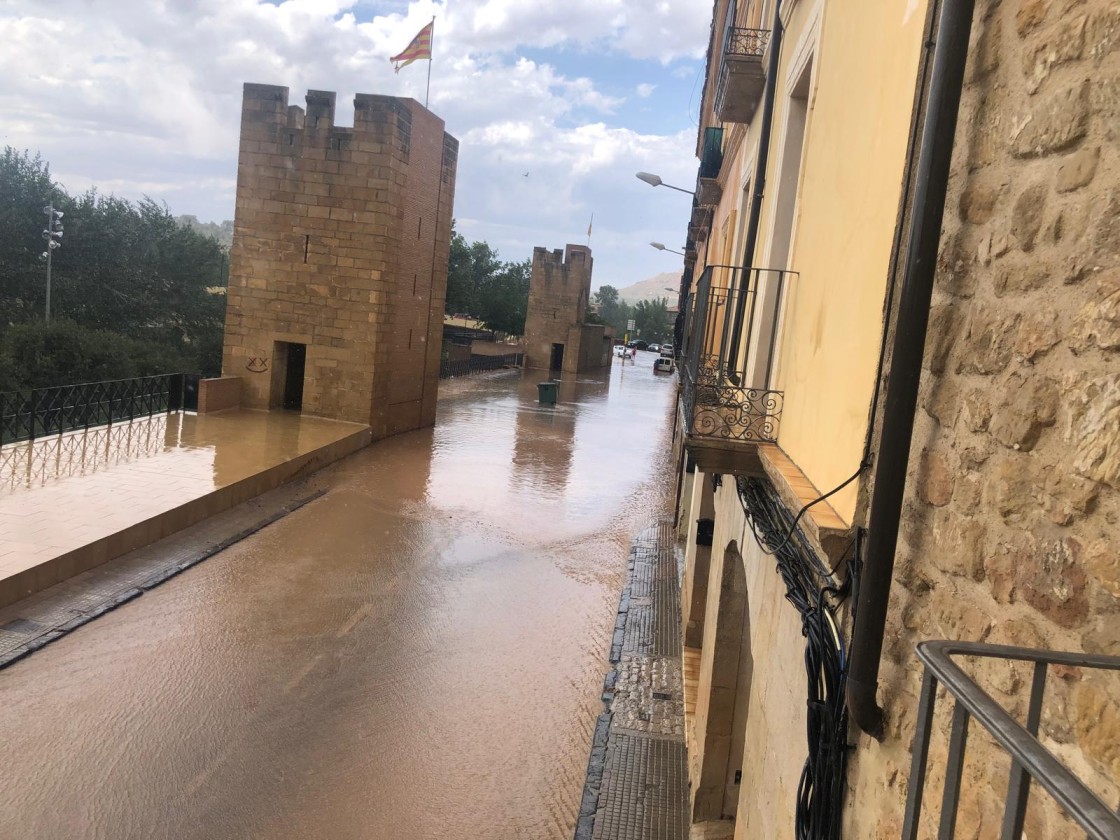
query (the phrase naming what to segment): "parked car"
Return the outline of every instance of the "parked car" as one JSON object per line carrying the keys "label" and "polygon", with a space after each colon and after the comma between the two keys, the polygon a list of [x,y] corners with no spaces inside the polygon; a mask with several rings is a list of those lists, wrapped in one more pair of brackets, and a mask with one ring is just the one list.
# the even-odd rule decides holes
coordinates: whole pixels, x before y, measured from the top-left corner
{"label": "parked car", "polygon": [[656,343],[649,344],[647,349],[652,352],[660,352],[661,345]]}
{"label": "parked car", "polygon": [[660,346],[660,352],[662,356],[673,357],[674,355],[674,348],[672,344],[664,344]]}
{"label": "parked car", "polygon": [[642,340],[635,340],[628,343],[627,347],[634,349],[641,350],[647,350],[649,346],[647,341]]}
{"label": "parked car", "polygon": [[662,356],[654,361],[653,368],[654,373],[671,373],[674,367],[674,363],[671,357]]}

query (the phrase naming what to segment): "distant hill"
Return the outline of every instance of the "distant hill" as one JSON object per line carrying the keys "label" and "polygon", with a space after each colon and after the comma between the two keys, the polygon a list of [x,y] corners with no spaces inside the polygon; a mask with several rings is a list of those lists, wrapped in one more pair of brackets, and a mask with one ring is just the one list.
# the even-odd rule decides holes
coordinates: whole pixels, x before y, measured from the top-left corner
{"label": "distant hill", "polygon": [[658,298],[666,298],[671,305],[675,304],[677,296],[676,291],[680,286],[681,271],[661,273],[632,285],[619,289],[619,299],[631,305],[643,300],[652,300]]}

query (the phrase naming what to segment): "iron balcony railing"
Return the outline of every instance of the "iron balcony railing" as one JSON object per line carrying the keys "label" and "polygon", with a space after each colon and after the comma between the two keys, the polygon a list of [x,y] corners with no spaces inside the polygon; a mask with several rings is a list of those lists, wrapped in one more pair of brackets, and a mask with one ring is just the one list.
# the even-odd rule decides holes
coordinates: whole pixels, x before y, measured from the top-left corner
{"label": "iron balcony railing", "polygon": [[728,441],[776,441],[783,404],[784,393],[770,388],[777,338],[778,319],[787,282],[794,273],[776,270],[719,266],[707,266],[689,303],[684,354],[682,400],[690,436]]}
{"label": "iron balcony railing", "polygon": [[[1038,740],[1048,665],[1055,665],[1120,671],[1120,657],[1037,650],[987,644],[931,640],[917,645],[917,654],[925,665],[917,718],[907,803],[902,836],[903,840],[917,840],[928,754],[938,684],[955,699],[938,830],[939,840],[954,838],[970,719],[977,720],[1012,759],[1000,840],[1019,840],[1022,835],[1031,781],[1045,789],[1091,840],[1120,838],[1120,818],[1078,777]],[[1033,663],[1033,679],[1025,725],[1019,722],[953,661],[955,655]]]}
{"label": "iron balcony railing", "polygon": [[0,394],[0,445],[129,420],[134,418],[181,410],[197,409],[197,392],[199,375],[179,373],[27,390]]}
{"label": "iron balcony railing", "polygon": [[770,30],[729,26],[725,31],[715,102],[715,112],[722,122],[749,123],[759,102],[764,84],[764,74],[762,60],[770,40]]}

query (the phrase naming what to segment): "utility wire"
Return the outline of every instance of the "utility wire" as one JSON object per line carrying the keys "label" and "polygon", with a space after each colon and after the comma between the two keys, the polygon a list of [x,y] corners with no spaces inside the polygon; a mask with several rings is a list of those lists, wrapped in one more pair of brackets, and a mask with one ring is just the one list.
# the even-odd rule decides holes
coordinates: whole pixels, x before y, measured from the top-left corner
{"label": "utility wire", "polygon": [[831,571],[823,567],[797,522],[809,505],[793,518],[767,481],[759,479],[737,479],[737,490],[747,521],[762,549],[775,558],[776,568],[786,588],[786,598],[800,615],[805,642],[804,663],[807,680],[806,731],[807,756],[798,785],[795,814],[795,837],[799,840],[839,840],[841,833],[841,814],[846,787],[848,715],[845,700],[848,655],[834,612],[851,594],[858,581],[861,549],[860,531],[856,535],[845,581],[837,587],[829,582]]}

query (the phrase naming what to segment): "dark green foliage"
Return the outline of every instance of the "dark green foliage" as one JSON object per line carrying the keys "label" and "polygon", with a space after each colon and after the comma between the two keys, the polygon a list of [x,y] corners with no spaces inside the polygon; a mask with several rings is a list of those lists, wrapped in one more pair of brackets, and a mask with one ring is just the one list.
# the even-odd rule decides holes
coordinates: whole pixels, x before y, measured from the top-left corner
{"label": "dark green foliage", "polygon": [[595,294],[595,299],[598,309],[598,316],[601,322],[613,327],[616,338],[621,339],[626,335],[627,322],[632,316],[630,306],[625,302],[620,300],[618,289],[610,285],[603,285]]}
{"label": "dark green foliage", "polygon": [[120,379],[190,370],[191,360],[184,355],[177,355],[161,343],[131,338],[116,332],[86,328],[67,320],[53,320],[50,324],[39,322],[17,325],[6,330],[0,338],[0,392],[59,385]]}
{"label": "dark green foliage", "polygon": [[666,298],[662,297],[649,301],[640,301],[633,307],[632,314],[638,334],[643,340],[661,343],[670,339],[673,332],[673,321],[668,312],[668,303]]}
{"label": "dark green foliage", "polygon": [[453,229],[449,261],[448,280],[445,310],[448,314],[467,314],[483,322],[488,329],[512,335],[521,335],[524,331],[531,267],[531,262],[501,262],[497,253],[485,242],[468,243],[464,237]]}
{"label": "dark green foliage", "polygon": [[[219,374],[229,252],[215,240],[179,223],[164,206],[148,199],[135,203],[91,191],[74,198],[53,182],[42,158],[6,148],[0,158],[0,349],[0,383],[66,384],[99,378],[127,376],[129,370],[160,373],[194,370],[209,375]],[[44,243],[41,234],[47,220],[42,210],[49,202],[64,212],[64,237],[52,260],[52,319],[70,321],[57,333],[41,329],[45,299]],[[65,349],[30,351],[29,336],[41,333],[45,340],[67,341]],[[40,331],[13,332],[18,325],[38,325]],[[73,353],[90,352],[96,356],[84,361]]]}

